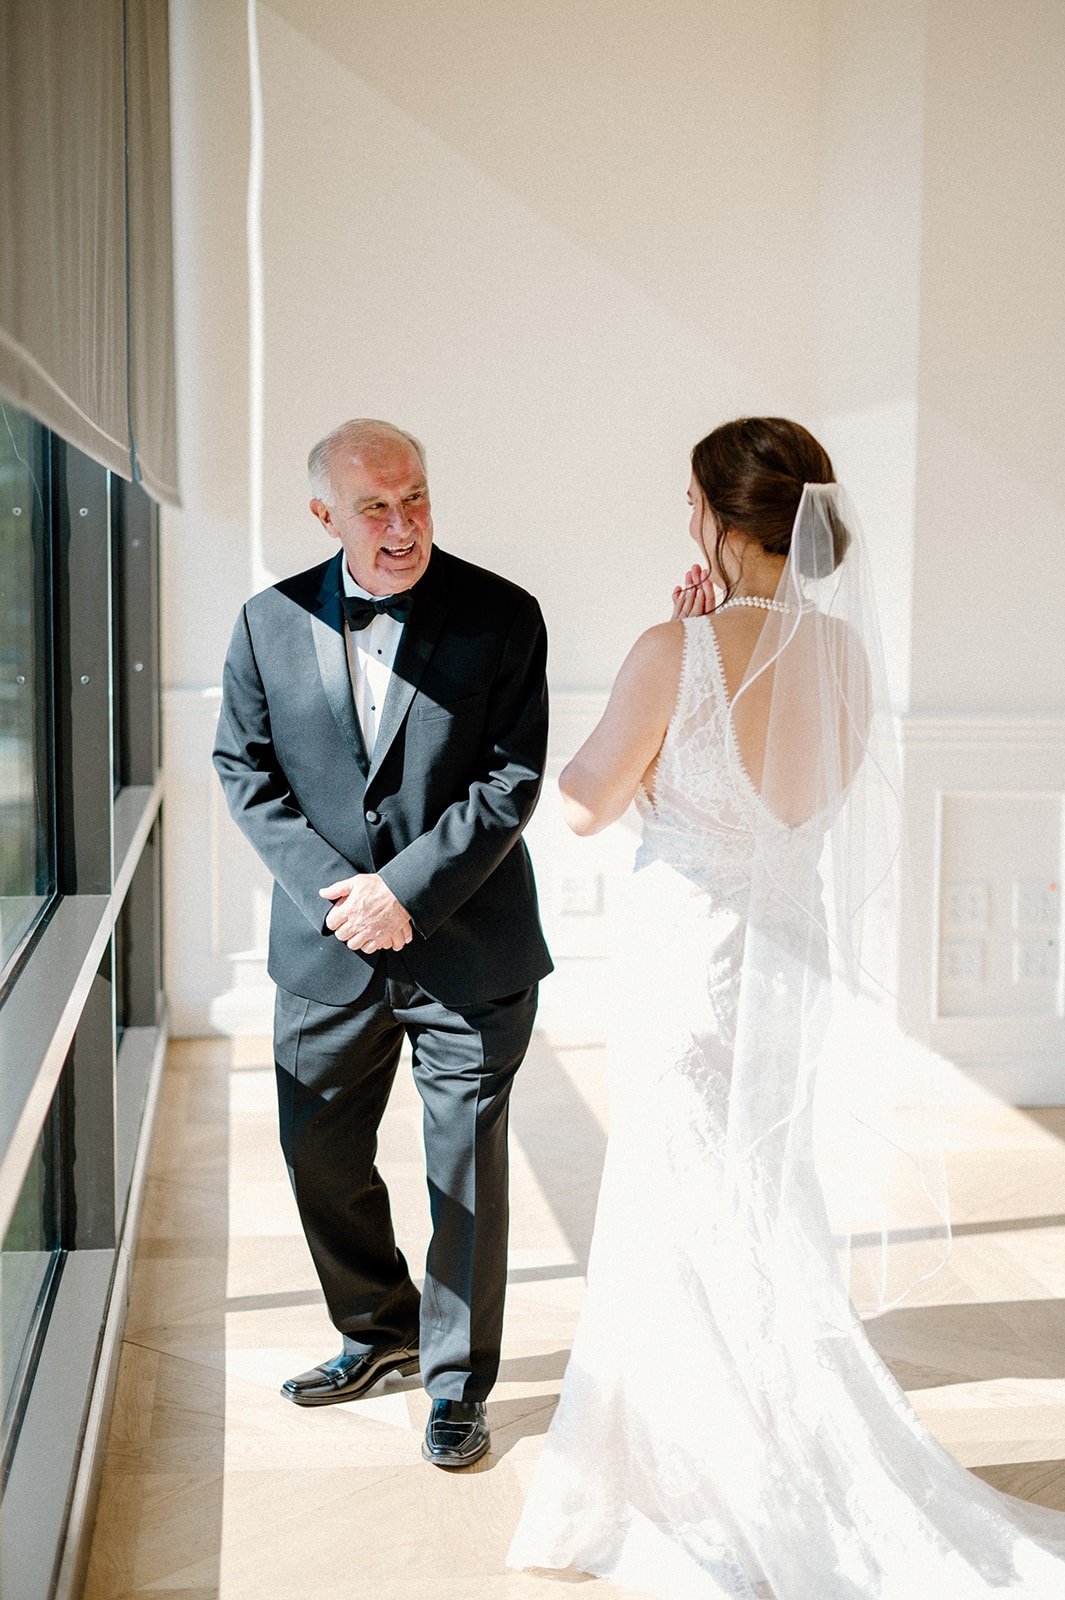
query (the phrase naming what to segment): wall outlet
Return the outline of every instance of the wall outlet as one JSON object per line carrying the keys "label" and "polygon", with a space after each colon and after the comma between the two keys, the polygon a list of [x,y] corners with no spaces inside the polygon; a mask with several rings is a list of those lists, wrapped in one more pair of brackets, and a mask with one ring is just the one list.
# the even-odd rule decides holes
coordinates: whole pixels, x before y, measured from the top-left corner
{"label": "wall outlet", "polygon": [[1060,963],[1060,949],[1058,940],[1051,936],[1014,940],[1013,951],[1014,983],[1020,983],[1034,980],[1057,981]]}
{"label": "wall outlet", "polygon": [[556,881],[555,905],[558,915],[570,917],[601,915],[603,910],[603,875],[599,873],[561,874]]}
{"label": "wall outlet", "polygon": [[945,982],[955,985],[966,985],[983,984],[985,975],[985,953],[983,941],[971,939],[951,939],[943,942],[941,949],[941,976]]}
{"label": "wall outlet", "polygon": [[1013,927],[1017,932],[1039,929],[1057,930],[1060,925],[1062,902],[1060,882],[1053,880],[1026,879],[1014,881],[1012,887],[1012,905]]}
{"label": "wall outlet", "polygon": [[1062,884],[1065,879],[1065,793],[1053,787],[1041,792],[1023,793],[972,790],[944,791],[941,795],[939,930],[940,951],[938,1017],[1026,1018],[1034,1028],[1036,1018],[1061,1020],[1065,1015],[1065,986],[1062,982]]}
{"label": "wall outlet", "polygon": [[985,931],[989,925],[991,906],[990,884],[985,881],[947,883],[944,887],[943,898],[943,920],[946,928],[956,931]]}

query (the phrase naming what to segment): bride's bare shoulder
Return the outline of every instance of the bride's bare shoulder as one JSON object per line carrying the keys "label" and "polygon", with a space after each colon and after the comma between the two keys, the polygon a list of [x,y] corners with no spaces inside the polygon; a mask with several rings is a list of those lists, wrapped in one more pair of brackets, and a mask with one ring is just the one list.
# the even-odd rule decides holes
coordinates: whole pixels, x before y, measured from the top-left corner
{"label": "bride's bare shoulder", "polygon": [[671,663],[679,664],[683,655],[684,639],[684,625],[679,619],[654,625],[639,635],[630,652],[630,658],[636,657],[649,667],[664,667]]}
{"label": "bride's bare shoulder", "polygon": [[684,645],[684,625],[677,620],[654,625],[639,636],[632,646],[618,675],[616,691],[626,698],[638,697],[642,701],[655,706],[659,700],[670,706],[676,692],[682,665]]}

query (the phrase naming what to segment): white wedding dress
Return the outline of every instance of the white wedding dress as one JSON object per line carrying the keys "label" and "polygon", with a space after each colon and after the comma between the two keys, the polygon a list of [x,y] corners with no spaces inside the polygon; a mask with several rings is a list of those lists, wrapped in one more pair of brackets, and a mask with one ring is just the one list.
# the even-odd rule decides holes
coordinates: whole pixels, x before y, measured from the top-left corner
{"label": "white wedding dress", "polygon": [[[843,1286],[812,1157],[810,1097],[798,1054],[809,1060],[828,968],[818,873],[827,815],[791,827],[773,818],[736,757],[715,628],[706,617],[688,619],[677,706],[661,750],[651,797],[640,795],[643,822],[618,991],[617,1037],[610,1046],[610,1135],[588,1271],[587,1294],[558,1405],[507,1560],[510,1567],[574,1568],[665,1600],[976,1600],[1005,1593],[1041,1600],[1065,1600],[1065,1517],[997,1493],[965,1470],[935,1442],[871,1347]],[[772,952],[752,990],[750,926],[754,915]],[[747,1080],[740,1108],[732,1080],[739,1038]],[[774,886],[766,904],[751,905],[765,883]]]}

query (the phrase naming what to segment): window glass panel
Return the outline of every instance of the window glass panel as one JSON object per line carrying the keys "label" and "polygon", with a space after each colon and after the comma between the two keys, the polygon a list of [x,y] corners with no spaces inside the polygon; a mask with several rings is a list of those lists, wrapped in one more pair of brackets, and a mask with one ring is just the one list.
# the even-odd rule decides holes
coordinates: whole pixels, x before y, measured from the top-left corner
{"label": "window glass panel", "polygon": [[114,796],[129,780],[126,753],[125,700],[123,685],[125,653],[124,649],[125,601],[122,569],[123,519],[121,509],[124,503],[119,480],[111,476],[111,596],[112,638],[111,659],[112,681],[111,705],[112,725],[112,782]]}
{"label": "window glass panel", "polygon": [[129,959],[131,936],[131,908],[128,894],[115,923],[114,937],[115,1009],[116,1049],[120,1045],[126,1029],[130,1024],[130,996],[131,964]]}
{"label": "window glass panel", "polygon": [[54,831],[51,820],[50,783],[48,614],[50,603],[45,433],[41,426],[13,407],[0,404],[0,968],[2,972],[54,893]]}
{"label": "window glass panel", "polygon": [[4,1446],[8,1447],[19,1397],[26,1392],[27,1367],[31,1362],[60,1251],[59,1155],[59,1122],[57,1102],[52,1105],[36,1147],[0,1251],[0,1375]]}

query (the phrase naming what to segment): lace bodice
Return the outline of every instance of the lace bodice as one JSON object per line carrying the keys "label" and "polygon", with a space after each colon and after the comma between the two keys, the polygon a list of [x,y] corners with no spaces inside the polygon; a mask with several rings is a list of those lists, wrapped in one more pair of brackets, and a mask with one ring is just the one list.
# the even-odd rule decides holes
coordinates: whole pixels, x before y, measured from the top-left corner
{"label": "lace bodice", "polygon": [[653,795],[643,795],[643,814],[662,826],[700,832],[707,830],[750,834],[750,783],[744,789],[734,751],[726,750],[727,704],[723,672],[714,627],[707,617],[685,619],[682,668],[673,715],[662,746],[654,778]]}
{"label": "lace bodice", "polygon": [[684,652],[675,708],[662,745],[650,795],[641,787],[635,800],[643,821],[643,837],[636,861],[637,868],[659,859],[726,900],[749,883],[750,865],[757,844],[779,856],[780,871],[797,867],[806,872],[819,853],[825,824],[817,817],[795,829],[771,816],[745,770],[730,727],[726,683],[713,622],[702,616],[684,620]]}

